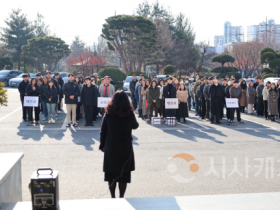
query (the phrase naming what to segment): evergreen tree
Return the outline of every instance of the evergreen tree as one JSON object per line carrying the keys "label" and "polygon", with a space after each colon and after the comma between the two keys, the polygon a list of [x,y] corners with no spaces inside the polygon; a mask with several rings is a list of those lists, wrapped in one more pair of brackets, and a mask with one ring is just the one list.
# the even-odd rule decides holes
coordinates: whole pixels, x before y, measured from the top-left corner
{"label": "evergreen tree", "polygon": [[75,38],[76,39],[72,41],[71,48],[71,56],[76,57],[83,53],[85,49],[85,43],[78,37],[80,36],[76,36]]}
{"label": "evergreen tree", "polygon": [[211,58],[211,61],[214,62],[220,63],[223,66],[219,67],[216,67],[211,69],[210,72],[215,73],[219,73],[218,77],[221,78],[222,78],[229,74],[232,75],[234,75],[236,79],[242,78],[240,73],[238,73],[238,69],[234,67],[225,67],[224,64],[227,63],[233,63],[235,60],[235,58],[230,55],[226,54],[220,54]]}
{"label": "evergreen tree", "polygon": [[50,36],[46,36],[46,37],[33,38],[28,40],[28,45],[26,45],[22,46],[22,51],[23,49],[24,54],[35,59],[37,63],[37,67],[39,71],[43,72],[43,64],[45,64],[48,71],[54,71],[55,68],[59,60],[63,58],[64,57],[68,57],[71,52],[70,48],[69,50],[69,45],[65,44],[65,42],[59,38],[54,37]]}
{"label": "evergreen tree", "polygon": [[23,64],[25,69],[25,59],[23,55],[22,56],[22,51],[21,47],[27,44],[27,40],[34,37],[34,32],[33,34],[34,28],[29,20],[28,22],[26,15],[22,13],[21,9],[16,9],[18,10],[13,10],[8,19],[4,20],[7,26],[3,28],[2,27],[2,31],[0,40],[4,42],[5,43],[7,48],[13,50],[12,55],[13,61],[17,62],[17,67],[20,71],[21,64],[21,60],[23,60]]}
{"label": "evergreen tree", "polygon": [[50,33],[49,25],[46,25],[44,21],[43,22],[44,18],[43,15],[42,15],[39,13],[37,13],[37,18],[34,22],[34,31],[35,37],[44,37],[50,35],[51,31]]}

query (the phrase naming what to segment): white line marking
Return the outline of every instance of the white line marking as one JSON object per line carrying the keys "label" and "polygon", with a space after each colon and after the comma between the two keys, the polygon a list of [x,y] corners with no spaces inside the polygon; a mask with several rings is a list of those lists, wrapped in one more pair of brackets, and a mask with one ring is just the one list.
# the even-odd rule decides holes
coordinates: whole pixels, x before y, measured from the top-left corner
{"label": "white line marking", "polygon": [[268,127],[272,129],[277,129],[277,128],[267,125],[261,123],[251,120],[250,120],[246,118],[242,117],[242,119],[246,119],[244,120],[249,121],[263,126]]}
{"label": "white line marking", "polygon": [[1,122],[4,118],[5,119],[14,113],[20,110],[21,109],[23,108],[21,107],[19,107],[19,108],[10,113],[5,116],[1,118],[0,119]]}
{"label": "white line marking", "polygon": [[210,130],[210,128],[199,123],[192,119],[188,118],[186,119],[204,128],[208,130],[209,128]]}

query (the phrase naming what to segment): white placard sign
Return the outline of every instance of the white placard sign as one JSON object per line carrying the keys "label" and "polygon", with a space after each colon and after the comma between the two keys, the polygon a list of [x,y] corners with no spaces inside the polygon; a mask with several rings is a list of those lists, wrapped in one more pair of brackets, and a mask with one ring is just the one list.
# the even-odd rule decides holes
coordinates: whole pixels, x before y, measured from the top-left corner
{"label": "white placard sign", "polygon": [[178,109],[178,98],[165,98],[165,109]]}
{"label": "white placard sign", "polygon": [[24,96],[24,107],[38,107],[39,103],[39,96]]}
{"label": "white placard sign", "polygon": [[151,125],[161,125],[161,117],[151,117]]}
{"label": "white placard sign", "polygon": [[98,97],[98,102],[97,107],[102,108],[106,107],[111,99],[112,98],[106,97]]}
{"label": "white placard sign", "polygon": [[239,108],[238,99],[236,98],[227,98],[225,99],[226,101],[226,107],[229,108]]}

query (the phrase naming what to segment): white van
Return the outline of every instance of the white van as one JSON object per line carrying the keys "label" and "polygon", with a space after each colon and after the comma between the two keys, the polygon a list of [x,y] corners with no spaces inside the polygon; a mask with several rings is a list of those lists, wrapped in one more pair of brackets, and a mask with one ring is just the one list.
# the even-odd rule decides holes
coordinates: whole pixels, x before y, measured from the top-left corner
{"label": "white van", "polygon": [[266,86],[267,81],[271,81],[270,82],[275,84],[276,86],[279,79],[280,81],[280,77],[269,77],[265,79],[264,78],[264,83]]}

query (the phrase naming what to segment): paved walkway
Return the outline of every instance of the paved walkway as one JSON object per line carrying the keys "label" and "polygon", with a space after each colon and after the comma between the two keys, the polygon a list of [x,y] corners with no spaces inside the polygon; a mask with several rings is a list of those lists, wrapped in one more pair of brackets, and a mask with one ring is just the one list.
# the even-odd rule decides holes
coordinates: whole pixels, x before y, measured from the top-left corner
{"label": "paved walkway", "polygon": [[[190,196],[163,197],[145,198],[110,199],[73,200],[67,200],[61,201],[59,210],[75,210],[79,209],[86,210],[157,210],[280,210],[280,195],[279,191],[274,193],[264,193],[242,194],[214,195]],[[3,204],[0,210],[32,210],[31,202],[21,202],[19,203]]]}

